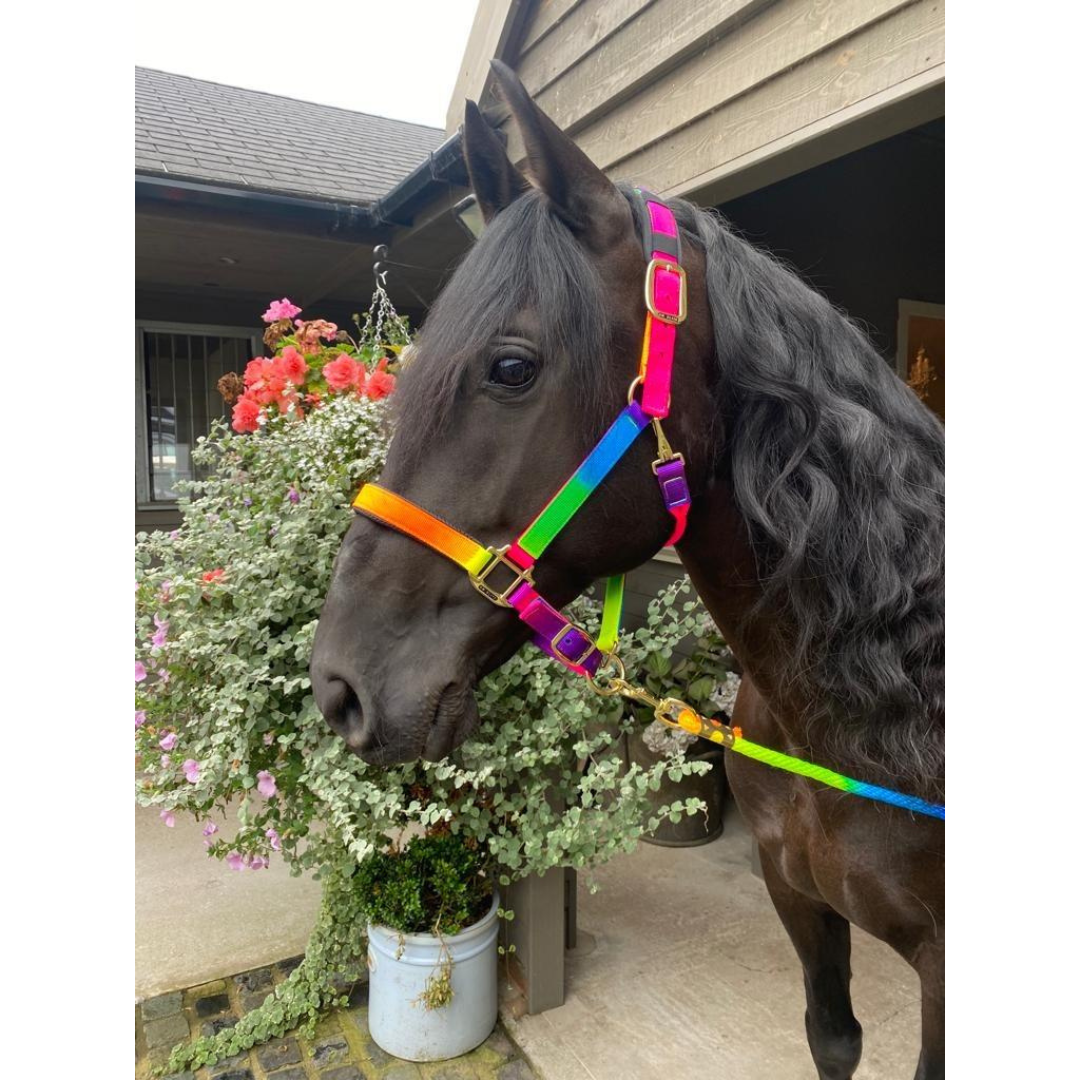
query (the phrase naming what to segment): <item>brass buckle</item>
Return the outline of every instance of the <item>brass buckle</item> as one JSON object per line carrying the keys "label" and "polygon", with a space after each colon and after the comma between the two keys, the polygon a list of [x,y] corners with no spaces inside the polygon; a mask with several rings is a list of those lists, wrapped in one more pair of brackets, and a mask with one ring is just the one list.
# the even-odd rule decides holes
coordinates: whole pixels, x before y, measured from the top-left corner
{"label": "brass buckle", "polygon": [[[551,649],[556,655],[569,664],[581,666],[598,648],[592,638],[584,631],[569,622],[552,637],[550,644]],[[559,644],[567,634],[575,629],[588,642],[589,647],[580,658],[575,660],[558,648]]]}
{"label": "brass buckle", "polygon": [[[668,260],[654,257],[649,263],[646,270],[644,290],[646,307],[653,317],[669,324],[678,325],[685,321],[687,313],[686,271],[679,265]],[[674,315],[658,310],[655,305],[655,277],[658,270],[664,270],[677,274],[680,282],[679,291],[679,312]]]}
{"label": "brass buckle", "polygon": [[[509,600],[510,595],[524,582],[534,585],[531,569],[523,569],[507,558],[505,553],[509,550],[510,544],[499,548],[487,547],[487,551],[492,556],[478,574],[468,574],[472,585],[486,598],[497,605],[509,608],[513,606]],[[488,584],[486,579],[499,563],[503,565],[514,575],[514,581],[501,591]]]}

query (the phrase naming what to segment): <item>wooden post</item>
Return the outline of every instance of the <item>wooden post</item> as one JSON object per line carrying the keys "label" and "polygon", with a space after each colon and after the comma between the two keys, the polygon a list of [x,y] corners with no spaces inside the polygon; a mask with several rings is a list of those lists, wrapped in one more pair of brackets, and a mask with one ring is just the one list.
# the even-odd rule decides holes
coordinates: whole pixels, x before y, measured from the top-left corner
{"label": "wooden post", "polygon": [[576,871],[559,867],[540,875],[532,875],[510,886],[505,904],[514,911],[514,920],[504,924],[504,944],[514,944],[515,950],[509,969],[512,978],[524,995],[526,1013],[533,1014],[562,1005],[565,999],[565,949],[576,944]]}

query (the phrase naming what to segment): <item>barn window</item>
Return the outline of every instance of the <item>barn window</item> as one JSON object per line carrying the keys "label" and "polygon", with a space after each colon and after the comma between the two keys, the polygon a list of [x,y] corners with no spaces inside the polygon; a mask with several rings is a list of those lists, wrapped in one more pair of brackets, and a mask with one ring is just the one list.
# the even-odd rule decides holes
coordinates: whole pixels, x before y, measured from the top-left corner
{"label": "barn window", "polygon": [[136,465],[137,502],[163,504],[178,499],[177,483],[200,475],[190,457],[199,437],[208,433],[212,421],[230,413],[216,386],[220,377],[230,371],[242,373],[250,357],[258,355],[256,338],[247,330],[232,328],[141,323],[137,326],[136,413],[137,458]]}

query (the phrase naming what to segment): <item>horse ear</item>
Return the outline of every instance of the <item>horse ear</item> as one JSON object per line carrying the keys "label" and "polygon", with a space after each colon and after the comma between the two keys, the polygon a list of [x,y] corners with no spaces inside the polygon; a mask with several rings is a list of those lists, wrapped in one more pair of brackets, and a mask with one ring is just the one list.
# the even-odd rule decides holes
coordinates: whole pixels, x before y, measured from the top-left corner
{"label": "horse ear", "polygon": [[489,222],[497,213],[530,188],[529,183],[510,161],[499,138],[483,116],[475,102],[467,99],[465,110],[464,153],[470,180],[485,222]]}
{"label": "horse ear", "polygon": [[491,60],[492,69],[504,97],[520,129],[525,145],[530,173],[537,186],[547,194],[559,214],[574,232],[600,250],[625,237],[628,228],[632,228],[632,216],[628,205],[615,186],[572,140],[534,102],[515,72],[500,60]]}

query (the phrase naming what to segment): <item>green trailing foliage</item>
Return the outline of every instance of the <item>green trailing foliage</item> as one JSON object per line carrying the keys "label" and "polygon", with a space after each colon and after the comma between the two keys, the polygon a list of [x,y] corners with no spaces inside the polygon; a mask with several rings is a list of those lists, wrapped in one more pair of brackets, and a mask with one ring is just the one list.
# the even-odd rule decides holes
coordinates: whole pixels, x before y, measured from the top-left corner
{"label": "green trailing foliage", "polygon": [[[698,799],[677,800],[654,812],[647,797],[667,779],[707,771],[710,766],[676,754],[649,766],[627,765],[619,740],[641,726],[620,702],[595,697],[586,685],[529,645],[478,686],[481,725],[466,743],[445,760],[378,768],[364,764],[328,729],[314,703],[307,671],[317,619],[356,489],[381,471],[388,442],[386,401],[342,393],[304,415],[270,415],[253,434],[240,434],[219,423],[192,453],[206,478],[189,484],[178,531],[139,535],[136,548],[136,670],[138,679],[136,707],[137,800],[161,813],[165,825],[184,812],[206,823],[206,853],[245,873],[282,858],[294,873],[313,872],[324,882],[323,906],[302,965],[256,1010],[227,1031],[176,1048],[168,1072],[221,1059],[313,1020],[341,996],[335,987],[367,951],[361,928],[374,903],[391,904],[368,896],[361,882],[373,880],[386,839],[419,833],[455,835],[483,863],[485,880],[500,885],[562,865],[587,870],[634,846],[647,831],[703,808]],[[683,578],[652,601],[647,624],[625,638],[621,651],[629,673],[671,659],[676,645],[687,638],[716,640],[716,629]],[[474,913],[472,898],[447,887],[443,930]],[[433,910],[403,887],[394,897],[394,911],[423,921]],[[599,621],[598,603],[583,597],[569,612],[595,634]],[[686,692],[676,683],[664,683],[668,693]],[[227,842],[224,819],[236,822]]]}

